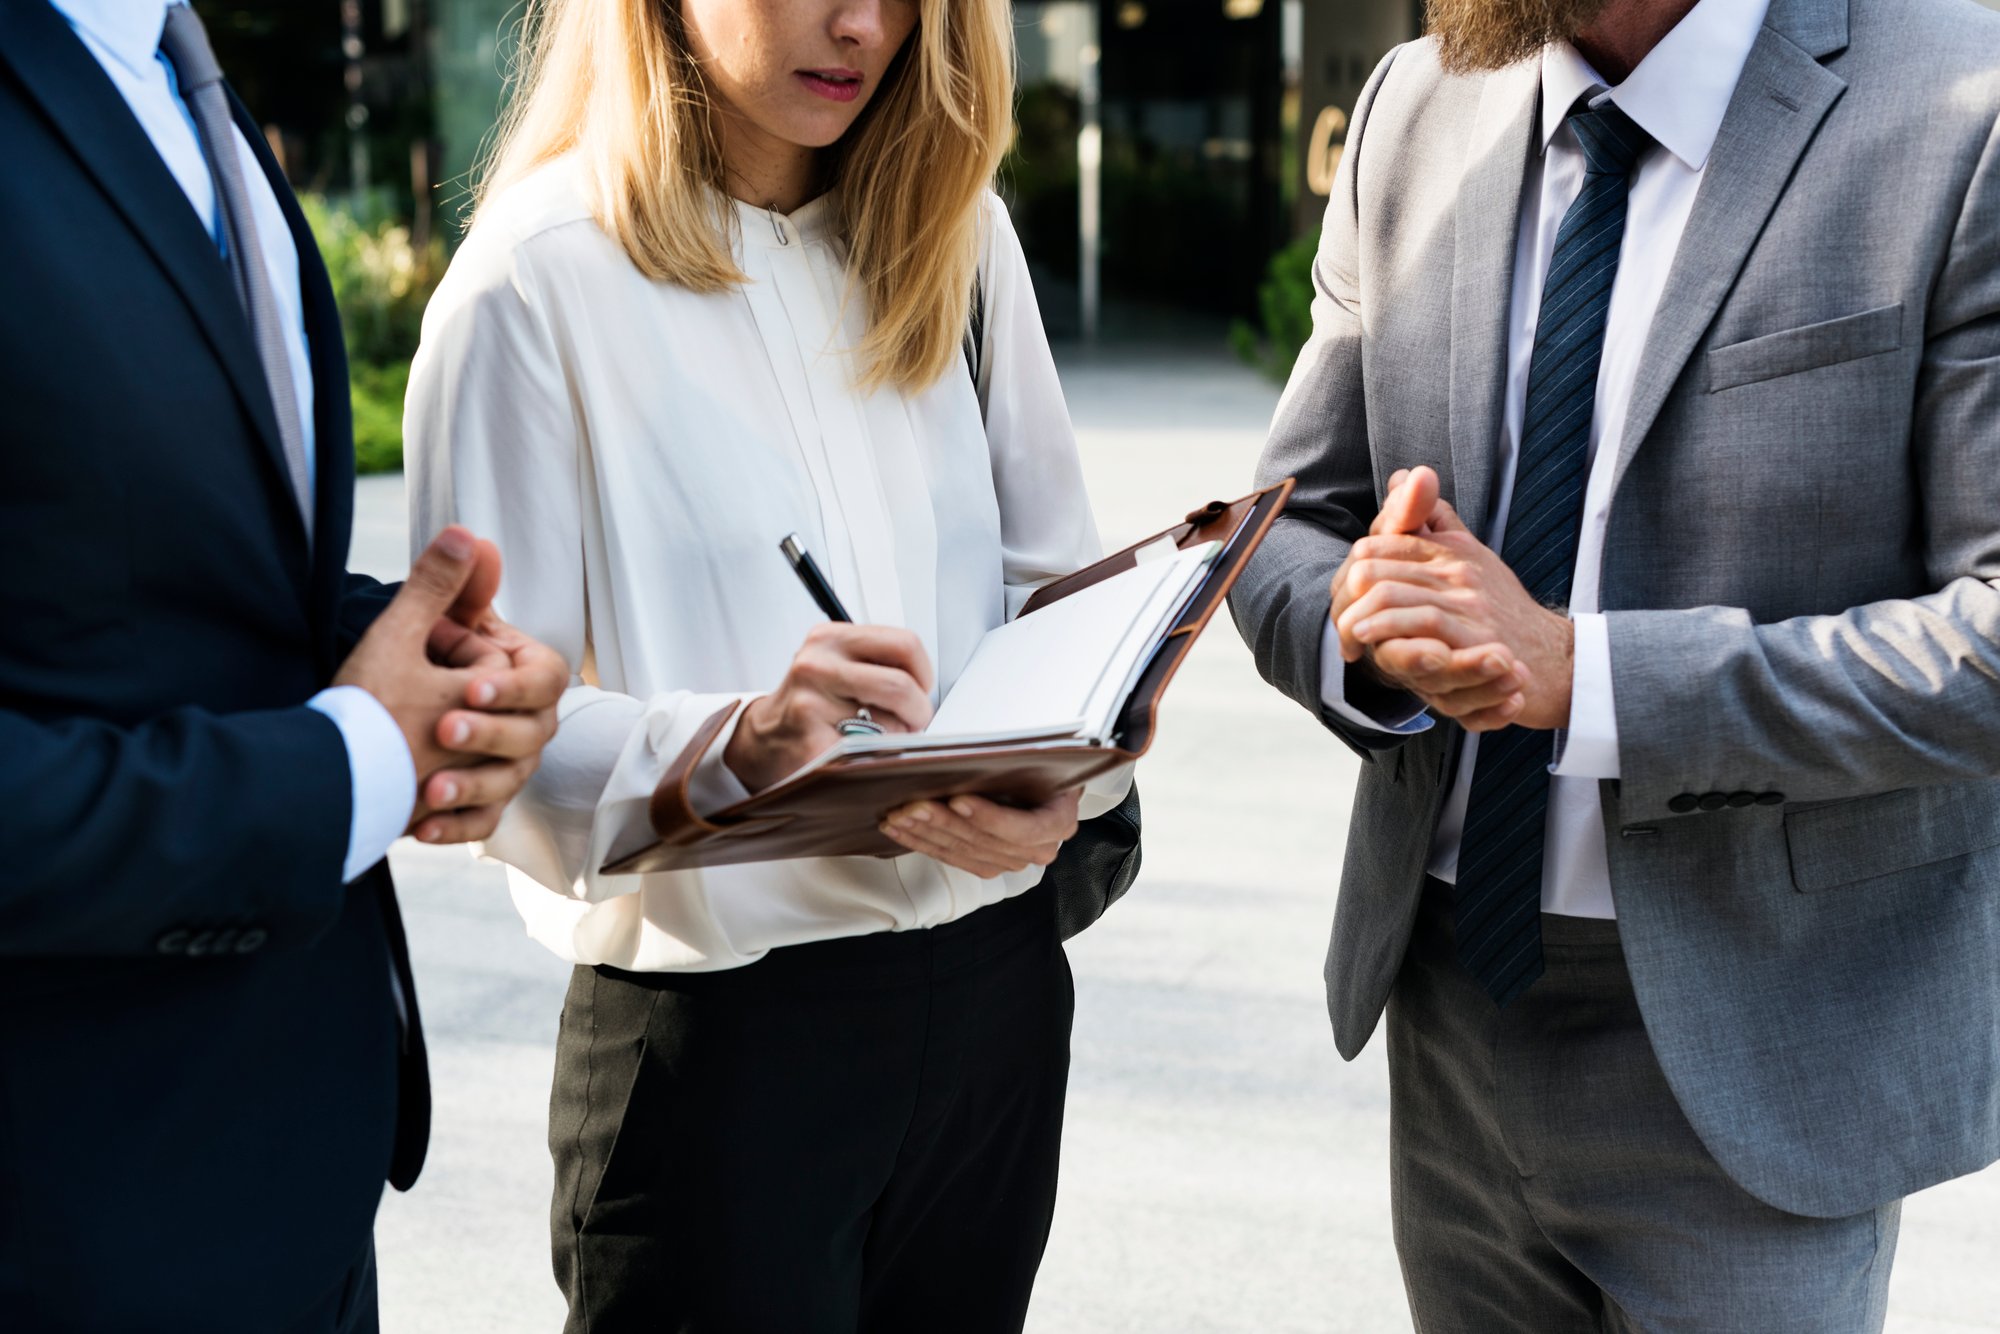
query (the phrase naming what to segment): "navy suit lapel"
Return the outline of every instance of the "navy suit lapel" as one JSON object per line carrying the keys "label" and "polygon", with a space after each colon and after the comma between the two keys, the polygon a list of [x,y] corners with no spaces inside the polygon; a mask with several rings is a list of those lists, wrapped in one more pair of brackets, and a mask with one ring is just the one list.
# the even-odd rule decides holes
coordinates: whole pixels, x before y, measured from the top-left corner
{"label": "navy suit lapel", "polygon": [[[270,394],[227,268],[180,187],[102,68],[53,7],[37,3],[0,3],[0,55],[95,182],[156,259],[189,306],[254,425],[283,495],[291,494]],[[303,547],[305,529],[293,510],[293,529]]]}
{"label": "navy suit lapel", "polygon": [[331,648],[341,577],[345,569],[351,533],[355,482],[349,378],[342,328],[331,284],[308,223],[252,115],[231,90],[232,113],[252,148],[287,221],[297,255],[303,315],[314,385],[314,452],[315,540],[310,580],[312,612],[324,646]]}

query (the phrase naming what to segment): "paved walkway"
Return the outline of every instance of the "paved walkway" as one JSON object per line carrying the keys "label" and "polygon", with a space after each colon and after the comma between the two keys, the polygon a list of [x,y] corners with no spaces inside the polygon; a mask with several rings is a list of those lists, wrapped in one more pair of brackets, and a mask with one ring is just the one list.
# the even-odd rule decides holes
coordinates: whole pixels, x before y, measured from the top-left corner
{"label": "paved walkway", "polygon": [[[1071,946],[1079,1000],[1061,1203],[1029,1328],[1035,1334],[1373,1334],[1409,1330],[1387,1220],[1385,1072],[1379,1042],[1351,1066],[1337,1059],[1324,1016],[1319,974],[1356,762],[1297,709],[1260,683],[1231,625],[1207,633],[1168,696],[1158,743],[1145,765],[1147,868],[1131,898]],[[431,1043],[437,1114],[431,1159],[418,1192],[386,1199],[379,1228],[385,1325],[390,1334],[554,1332],[563,1320],[545,1250],[549,1168],[543,1137],[553,1040],[566,969],[522,935],[496,868],[407,842],[395,851]],[[1193,505],[1244,492],[1276,390],[1215,357],[1065,357],[1064,374],[1106,543],[1122,545]],[[1899,1334],[2000,1329],[2000,1170],[1931,1191],[1908,1205],[1889,1328]],[[357,566],[391,577],[406,564],[399,478],[364,480],[356,540]]]}

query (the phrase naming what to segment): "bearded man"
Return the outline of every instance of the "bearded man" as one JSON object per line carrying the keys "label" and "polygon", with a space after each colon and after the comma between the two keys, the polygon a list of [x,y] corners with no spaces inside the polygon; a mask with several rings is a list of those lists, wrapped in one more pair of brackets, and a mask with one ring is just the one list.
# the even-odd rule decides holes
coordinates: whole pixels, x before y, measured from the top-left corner
{"label": "bearded man", "polygon": [[1365,756],[1325,976],[1338,1046],[1351,1059],[1388,1010],[1395,1235],[1417,1327],[1431,1331],[1879,1331],[1902,1196],[2000,1157],[2000,146],[2000,15],[1950,0],[1435,0],[1432,37],[1390,53],[1360,96],[1317,256],[1314,331],[1281,402],[1260,471],[1300,486],[1232,600],[1263,673]]}

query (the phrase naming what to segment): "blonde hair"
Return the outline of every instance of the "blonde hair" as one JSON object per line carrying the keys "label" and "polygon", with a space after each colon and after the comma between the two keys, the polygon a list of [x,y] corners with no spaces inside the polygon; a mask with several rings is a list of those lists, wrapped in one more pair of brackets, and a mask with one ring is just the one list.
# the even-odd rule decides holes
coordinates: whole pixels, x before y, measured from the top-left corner
{"label": "blonde hair", "polygon": [[[861,385],[918,389],[938,381],[959,353],[978,261],[980,206],[1011,136],[1014,48],[1007,0],[919,0],[919,22],[856,124],[827,151],[831,185],[840,188],[840,228],[849,248],[849,273],[870,314],[860,351]],[[700,292],[723,291],[746,280],[731,256],[728,229],[733,223],[711,101],[684,36],[679,0],[530,0],[511,104],[480,170],[474,196],[482,206],[508,185],[558,156],[575,152],[582,161],[594,216],[644,274]]]}

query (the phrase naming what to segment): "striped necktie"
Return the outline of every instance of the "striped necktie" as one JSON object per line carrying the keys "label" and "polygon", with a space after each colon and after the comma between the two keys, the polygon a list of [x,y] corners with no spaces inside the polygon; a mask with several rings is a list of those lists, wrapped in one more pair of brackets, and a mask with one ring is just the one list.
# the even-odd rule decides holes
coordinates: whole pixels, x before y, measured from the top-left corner
{"label": "striped necktie", "polygon": [[[1579,542],[1596,385],[1613,285],[1625,227],[1632,166],[1651,139],[1608,99],[1592,110],[1581,99],[1566,117],[1586,156],[1585,182],[1558,229],[1536,327],[1516,471],[1501,555],[1531,596],[1545,606],[1564,608],[1569,598]],[[1544,839],[1554,738],[1546,731],[1512,727],[1479,738],[1453,897],[1458,959],[1501,1007],[1525,992],[1543,971],[1540,913]]]}
{"label": "striped necktie", "polygon": [[271,397],[290,480],[310,542],[314,515],[312,482],[307,460],[303,430],[277,299],[265,267],[250,198],[235,140],[234,124],[219,69],[200,20],[185,3],[169,6],[159,49],[173,65],[179,89],[192,114],[203,154],[215,183],[232,277],[252,334]]}

